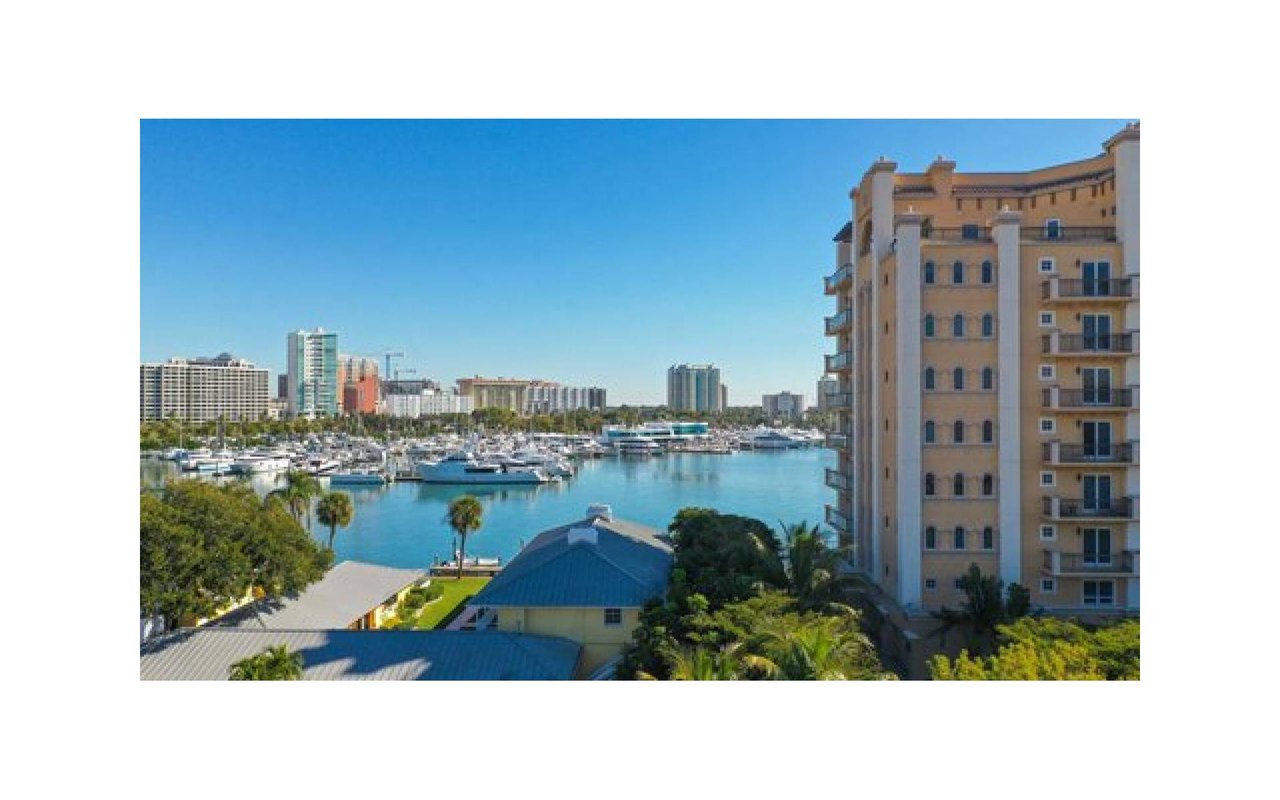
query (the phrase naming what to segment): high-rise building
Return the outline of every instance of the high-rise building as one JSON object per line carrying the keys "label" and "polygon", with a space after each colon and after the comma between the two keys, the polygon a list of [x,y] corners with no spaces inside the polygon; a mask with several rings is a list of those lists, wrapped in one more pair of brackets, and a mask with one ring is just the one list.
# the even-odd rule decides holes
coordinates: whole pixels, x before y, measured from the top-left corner
{"label": "high-rise building", "polygon": [[378,379],[376,375],[367,375],[354,381],[349,381],[342,386],[342,409],[345,414],[373,414],[378,412],[380,396]]}
{"label": "high-rise building", "polygon": [[1033,603],[1053,613],[1135,613],[1139,607],[1139,127],[1131,124],[1104,143],[1101,155],[1019,173],[961,173],[940,157],[923,173],[903,173],[883,157],[870,167],[853,193],[852,221],[837,235],[837,270],[825,280],[825,292],[837,298],[836,314],[826,319],[826,333],[838,343],[825,368],[839,379],[840,426],[827,440],[838,448],[838,467],[825,475],[838,497],[826,519],[854,549],[856,565],[894,601],[907,623],[945,604],[955,607],[965,598],[959,580],[970,565],[1028,589]]}
{"label": "high-rise building", "polygon": [[564,386],[554,382],[534,381],[529,386],[525,396],[524,414],[551,414],[584,409],[603,411],[605,407],[606,390],[598,387],[580,387]]}
{"label": "high-rise building", "polygon": [[525,412],[527,392],[533,381],[525,379],[495,378],[485,378],[478,375],[470,378],[461,378],[457,380],[458,394],[472,398],[475,409],[497,407],[521,413]]}
{"label": "high-rise building", "polygon": [[820,411],[826,411],[834,406],[833,395],[837,394],[839,390],[839,383],[835,378],[828,375],[825,375],[817,380],[817,409]]}
{"label": "high-rise building", "polygon": [[288,376],[286,372],[281,374],[277,375],[277,389],[276,398],[287,400],[288,396]]}
{"label": "high-rise building", "polygon": [[722,411],[727,404],[727,388],[723,387],[720,381],[720,369],[710,364],[701,365],[693,364],[680,364],[669,367],[667,375],[667,407],[673,411],[712,413]]}
{"label": "high-rise building", "polygon": [[379,407],[380,393],[379,370],[376,359],[341,354],[338,358],[337,372],[342,412],[347,414],[360,413],[376,413]]}
{"label": "high-rise building", "polygon": [[289,333],[287,339],[288,388],[289,414],[293,417],[335,416],[339,413],[340,387],[338,380],[338,362],[337,333],[326,333],[321,327],[311,332],[301,330]]}
{"label": "high-rise building", "polygon": [[766,394],[762,396],[762,409],[769,418],[784,417],[799,419],[805,412],[804,395],[784,391],[776,394]]}
{"label": "high-rise building", "polygon": [[268,413],[269,376],[266,368],[257,368],[250,362],[225,353],[213,358],[172,358],[165,363],[140,364],[140,420],[178,419],[183,421],[242,420],[259,420]]}

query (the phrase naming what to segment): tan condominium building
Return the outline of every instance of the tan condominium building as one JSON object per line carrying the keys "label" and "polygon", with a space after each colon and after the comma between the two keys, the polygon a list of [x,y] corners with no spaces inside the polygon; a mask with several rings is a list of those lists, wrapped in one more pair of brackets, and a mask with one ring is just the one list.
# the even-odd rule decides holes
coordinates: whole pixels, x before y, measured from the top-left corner
{"label": "tan condominium building", "polygon": [[826,483],[838,493],[825,518],[852,548],[856,564],[908,617],[964,601],[959,580],[971,564],[1030,590],[1033,603],[1053,613],[1136,613],[1139,607],[1139,137],[1136,123],[1116,133],[1093,158],[1016,173],[964,173],[940,157],[923,173],[904,173],[884,157],[872,164],[852,193],[852,220],[837,236],[837,270],[825,280],[825,292],[837,299],[836,313],[826,319],[826,332],[837,344],[825,367],[839,382],[833,401],[841,423],[827,441],[838,450],[838,467],[827,472]]}
{"label": "tan condominium building", "polygon": [[252,362],[224,353],[212,358],[172,358],[162,363],[145,363],[140,365],[140,421],[171,419],[186,421],[241,420],[259,420],[268,414],[268,369],[255,367]]}

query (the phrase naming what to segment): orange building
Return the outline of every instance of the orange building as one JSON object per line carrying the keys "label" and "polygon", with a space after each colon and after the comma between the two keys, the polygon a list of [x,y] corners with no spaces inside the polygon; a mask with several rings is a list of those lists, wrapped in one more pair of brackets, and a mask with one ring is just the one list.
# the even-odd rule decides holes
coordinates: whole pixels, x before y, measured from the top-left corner
{"label": "orange building", "polygon": [[379,381],[377,375],[367,375],[352,382],[347,383],[343,386],[342,407],[345,413],[350,414],[360,413],[365,414],[377,413],[379,397]]}

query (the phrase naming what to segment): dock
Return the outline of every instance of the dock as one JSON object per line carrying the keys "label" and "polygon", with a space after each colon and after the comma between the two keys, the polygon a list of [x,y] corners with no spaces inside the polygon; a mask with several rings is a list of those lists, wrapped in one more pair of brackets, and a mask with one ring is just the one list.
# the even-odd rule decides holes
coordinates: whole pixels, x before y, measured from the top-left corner
{"label": "dock", "polygon": [[[462,577],[481,577],[492,578],[503,569],[501,565],[463,565],[462,572]],[[455,577],[457,573],[457,565],[440,564],[431,566],[428,573],[433,577]]]}

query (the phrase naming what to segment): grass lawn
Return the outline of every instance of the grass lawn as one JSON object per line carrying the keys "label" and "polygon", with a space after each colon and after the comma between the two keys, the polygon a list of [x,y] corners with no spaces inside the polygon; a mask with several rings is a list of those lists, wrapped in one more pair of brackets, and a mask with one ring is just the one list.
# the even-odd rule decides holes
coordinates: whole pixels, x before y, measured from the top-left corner
{"label": "grass lawn", "polygon": [[445,592],[441,597],[425,606],[413,627],[420,629],[444,628],[462,609],[468,600],[477,593],[491,579],[480,577],[465,577],[460,580],[444,577],[432,577],[432,584],[442,586]]}

